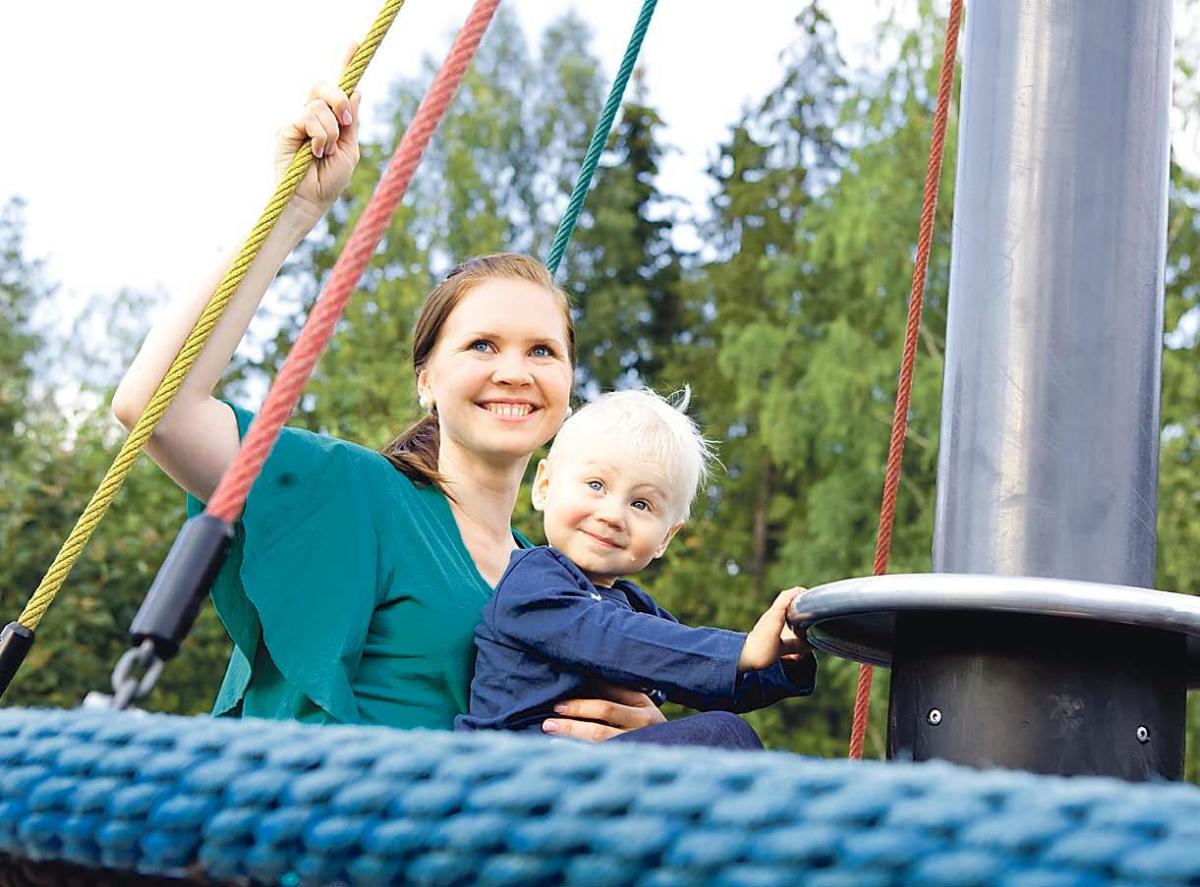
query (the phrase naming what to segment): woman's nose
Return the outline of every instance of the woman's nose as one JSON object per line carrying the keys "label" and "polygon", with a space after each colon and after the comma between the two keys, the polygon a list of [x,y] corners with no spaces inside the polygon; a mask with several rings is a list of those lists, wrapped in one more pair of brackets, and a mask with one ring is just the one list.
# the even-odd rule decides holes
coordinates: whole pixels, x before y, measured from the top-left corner
{"label": "woman's nose", "polygon": [[525,355],[517,353],[501,354],[499,359],[494,365],[493,378],[499,383],[513,385],[520,385],[529,384],[532,380],[532,376],[529,363]]}

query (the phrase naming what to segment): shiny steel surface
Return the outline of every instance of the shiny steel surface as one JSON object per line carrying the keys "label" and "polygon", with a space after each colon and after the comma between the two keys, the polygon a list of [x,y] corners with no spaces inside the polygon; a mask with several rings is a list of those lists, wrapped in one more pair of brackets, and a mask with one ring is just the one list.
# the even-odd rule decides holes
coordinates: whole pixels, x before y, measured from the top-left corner
{"label": "shiny steel surface", "polygon": [[[1154,585],[1160,370],[1167,195],[1173,8],[1170,0],[987,0],[970,5],[965,46],[933,563],[935,572],[1049,576],[1144,586]],[[1056,606],[1071,606],[1071,589],[1059,588]],[[1006,591],[1024,599],[1025,583],[1009,584]]]}
{"label": "shiny steel surface", "polygon": [[796,630],[805,630],[815,649],[873,665],[891,666],[895,613],[902,611],[1004,612],[1077,618],[1171,631],[1188,635],[1189,670],[1200,675],[1200,597],[1141,588],[1057,579],[959,574],[892,574],[883,576],[855,578],[817,586],[798,596],[789,609],[788,621]]}

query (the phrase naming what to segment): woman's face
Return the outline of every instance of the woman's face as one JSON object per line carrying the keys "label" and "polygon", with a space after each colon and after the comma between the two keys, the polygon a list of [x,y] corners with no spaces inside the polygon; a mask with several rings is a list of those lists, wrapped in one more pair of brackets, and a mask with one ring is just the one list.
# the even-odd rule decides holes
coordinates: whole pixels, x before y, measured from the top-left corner
{"label": "woman's face", "polygon": [[427,364],[418,376],[419,393],[437,407],[443,448],[449,445],[489,461],[504,461],[528,456],[556,433],[566,414],[572,382],[565,321],[556,295],[540,286],[524,280],[492,279],[483,281],[464,295],[446,320]]}

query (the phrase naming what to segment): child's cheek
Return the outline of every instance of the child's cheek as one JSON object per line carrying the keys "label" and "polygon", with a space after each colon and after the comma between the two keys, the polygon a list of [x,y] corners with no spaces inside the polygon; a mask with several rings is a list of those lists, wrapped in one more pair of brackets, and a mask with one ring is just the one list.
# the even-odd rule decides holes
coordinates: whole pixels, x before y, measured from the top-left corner
{"label": "child's cheek", "polygon": [[563,510],[563,522],[572,527],[577,527],[586,521],[590,513],[590,510],[585,503],[576,502],[571,504]]}

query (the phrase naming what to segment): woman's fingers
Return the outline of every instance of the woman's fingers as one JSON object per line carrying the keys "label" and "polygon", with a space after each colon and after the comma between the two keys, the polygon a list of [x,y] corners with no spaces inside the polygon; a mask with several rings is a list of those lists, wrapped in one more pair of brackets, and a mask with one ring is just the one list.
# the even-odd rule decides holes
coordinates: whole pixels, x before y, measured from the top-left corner
{"label": "woman's fingers", "polygon": [[656,707],[648,695],[642,692],[607,682],[600,682],[598,690],[606,700],[624,705],[645,708]]}
{"label": "woman's fingers", "polygon": [[542,726],[543,732],[551,735],[569,737],[590,742],[600,742],[618,735],[624,731],[610,725],[587,721],[581,721],[555,718],[544,721]]}
{"label": "woman's fingers", "polygon": [[313,155],[318,158],[334,154],[340,133],[340,128],[333,111],[323,100],[315,99],[308,103],[304,120],[304,129],[312,144]]}
{"label": "woman's fingers", "polygon": [[641,710],[636,707],[606,699],[577,699],[566,701],[555,706],[555,712],[567,719],[581,720],[599,722],[616,726],[624,726],[627,722],[640,720],[638,714]]}
{"label": "woman's fingers", "polygon": [[350,111],[349,122],[343,121],[344,125],[341,130],[340,139],[342,145],[357,144],[359,124],[359,109],[361,102],[361,93],[356,90],[350,98]]}
{"label": "woman's fingers", "polygon": [[338,86],[322,82],[314,85],[311,89],[309,95],[309,101],[310,107],[315,101],[325,104],[335,116],[336,121],[343,125],[350,125],[353,119],[353,108],[349,97]]}
{"label": "woman's fingers", "polygon": [[666,721],[665,717],[651,698],[643,692],[609,683],[601,683],[597,689],[604,697],[598,701],[610,703],[608,707],[604,709],[605,715],[601,720],[624,730],[637,729]]}

